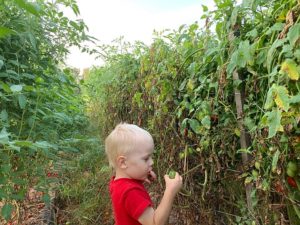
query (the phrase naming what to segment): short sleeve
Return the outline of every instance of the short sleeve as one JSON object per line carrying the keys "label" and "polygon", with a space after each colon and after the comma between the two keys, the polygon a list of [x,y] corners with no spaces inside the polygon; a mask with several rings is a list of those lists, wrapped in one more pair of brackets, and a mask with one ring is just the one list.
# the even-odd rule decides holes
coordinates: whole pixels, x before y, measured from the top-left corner
{"label": "short sleeve", "polygon": [[147,192],[143,191],[139,189],[132,189],[126,193],[125,203],[124,203],[126,211],[127,211],[129,215],[133,217],[134,219],[138,220],[147,207],[152,206],[152,203],[150,198]]}

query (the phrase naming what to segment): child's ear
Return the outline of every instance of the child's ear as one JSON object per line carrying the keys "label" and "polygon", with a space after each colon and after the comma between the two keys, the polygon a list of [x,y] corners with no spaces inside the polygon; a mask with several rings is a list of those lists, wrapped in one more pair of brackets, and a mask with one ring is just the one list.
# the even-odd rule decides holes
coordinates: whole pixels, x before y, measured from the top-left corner
{"label": "child's ear", "polygon": [[127,167],[126,161],[126,157],[124,156],[119,156],[117,159],[117,163],[119,168],[124,169],[128,168]]}

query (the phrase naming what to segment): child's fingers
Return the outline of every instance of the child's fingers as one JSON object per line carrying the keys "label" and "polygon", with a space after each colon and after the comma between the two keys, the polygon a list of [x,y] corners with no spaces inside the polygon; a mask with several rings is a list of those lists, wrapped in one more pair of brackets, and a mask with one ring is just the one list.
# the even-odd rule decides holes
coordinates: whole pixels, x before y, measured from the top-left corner
{"label": "child's fingers", "polygon": [[146,183],[150,184],[151,182],[147,177],[145,180]]}
{"label": "child's fingers", "polygon": [[182,180],[182,176],[178,174],[180,173],[176,172],[175,176],[175,180],[176,179]]}
{"label": "child's fingers", "polygon": [[148,174],[148,176],[145,180],[146,183],[150,184],[152,182],[150,181],[156,180],[157,176],[156,175],[153,171],[150,171]]}
{"label": "child's fingers", "polygon": [[149,178],[155,180],[157,177],[155,173],[151,170],[149,173]]}

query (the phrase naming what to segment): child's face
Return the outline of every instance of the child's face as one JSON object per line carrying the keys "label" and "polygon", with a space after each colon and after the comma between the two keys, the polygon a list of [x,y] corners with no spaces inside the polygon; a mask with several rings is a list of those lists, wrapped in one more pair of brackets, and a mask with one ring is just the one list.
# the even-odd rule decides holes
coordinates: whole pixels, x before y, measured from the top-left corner
{"label": "child's face", "polygon": [[150,142],[149,138],[143,137],[138,137],[137,139],[136,150],[130,153],[126,156],[126,163],[127,167],[126,169],[126,173],[129,177],[134,179],[143,180],[147,179],[149,173],[152,169],[153,162],[152,157],[154,145],[152,139]]}

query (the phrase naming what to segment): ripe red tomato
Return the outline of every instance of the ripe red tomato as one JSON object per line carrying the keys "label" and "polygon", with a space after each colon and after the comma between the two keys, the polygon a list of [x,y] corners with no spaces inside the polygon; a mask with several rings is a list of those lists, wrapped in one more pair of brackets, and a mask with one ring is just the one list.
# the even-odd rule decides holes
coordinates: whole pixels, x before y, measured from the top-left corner
{"label": "ripe red tomato", "polygon": [[186,127],[184,130],[184,137],[187,137],[188,133],[188,129]]}
{"label": "ripe red tomato", "polygon": [[294,178],[288,176],[287,179],[288,184],[292,187],[295,188],[297,188],[297,184]]}

